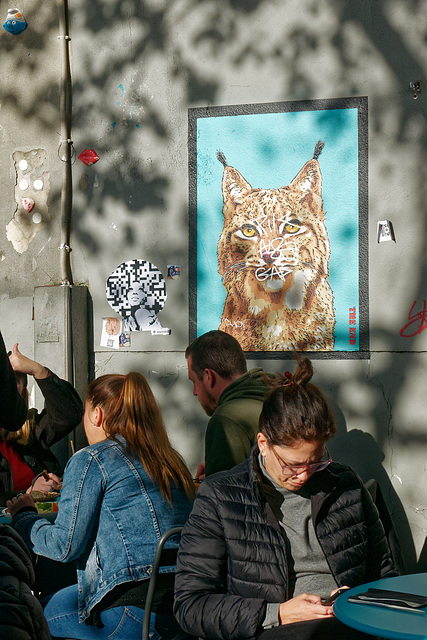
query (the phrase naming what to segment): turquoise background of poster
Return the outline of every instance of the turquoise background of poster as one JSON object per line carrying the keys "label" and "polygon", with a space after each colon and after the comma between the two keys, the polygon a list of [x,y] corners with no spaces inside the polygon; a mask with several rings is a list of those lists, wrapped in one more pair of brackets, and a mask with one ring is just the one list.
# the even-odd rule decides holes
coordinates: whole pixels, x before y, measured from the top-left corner
{"label": "turquoise background of poster", "polygon": [[[319,110],[203,117],[197,119],[197,336],[219,326],[225,299],[225,289],[219,276],[216,249],[223,222],[221,186],[223,167],[216,157],[218,151],[223,151],[228,164],[240,172],[253,188],[277,188],[288,185],[312,156],[318,139],[326,143],[319,159],[323,182],[322,191],[325,214],[325,222],[331,246],[330,271],[329,281],[333,292],[336,319],[335,332],[335,351],[357,351],[359,347],[359,286],[358,117],[357,108]],[[349,308],[356,308],[356,344],[349,344]]]}

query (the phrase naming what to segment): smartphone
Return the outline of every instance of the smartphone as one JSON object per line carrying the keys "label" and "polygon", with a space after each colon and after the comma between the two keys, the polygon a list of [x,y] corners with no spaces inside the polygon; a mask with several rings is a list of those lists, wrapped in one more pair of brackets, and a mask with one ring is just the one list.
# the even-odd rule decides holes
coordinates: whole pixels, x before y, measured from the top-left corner
{"label": "smartphone", "polygon": [[348,587],[344,587],[339,589],[334,593],[334,594],[326,598],[321,598],[321,603],[324,605],[331,605],[336,599],[340,595],[346,591],[348,591]]}

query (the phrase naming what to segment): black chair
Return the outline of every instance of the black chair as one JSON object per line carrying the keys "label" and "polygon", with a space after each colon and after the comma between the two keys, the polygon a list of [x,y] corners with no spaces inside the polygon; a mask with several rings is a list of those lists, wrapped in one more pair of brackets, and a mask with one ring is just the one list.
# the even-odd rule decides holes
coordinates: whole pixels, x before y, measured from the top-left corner
{"label": "black chair", "polygon": [[[163,601],[167,595],[168,603],[168,614],[172,615],[171,610],[175,572],[159,573],[160,567],[169,566],[175,566],[178,550],[178,543],[173,547],[165,547],[166,542],[174,536],[180,536],[183,527],[173,527],[165,532],[158,541],[156,548],[144,606],[144,614],[142,640],[149,640],[150,620],[151,615],[156,598],[160,595]],[[177,622],[177,633],[172,634],[174,639],[179,640],[190,637],[179,629]],[[71,638],[52,638],[52,640],[75,640]]]}
{"label": "black chair", "polygon": [[[156,592],[156,586],[158,585],[159,571],[161,566],[175,566],[178,549],[178,546],[165,548],[166,543],[172,536],[180,536],[183,527],[173,527],[165,532],[160,538],[156,547],[148,589],[144,607],[144,614],[142,640],[149,640],[150,619],[153,607],[153,604]],[[168,588],[172,593],[174,578],[174,573],[160,574],[169,580]],[[162,585],[163,590],[165,585]]]}

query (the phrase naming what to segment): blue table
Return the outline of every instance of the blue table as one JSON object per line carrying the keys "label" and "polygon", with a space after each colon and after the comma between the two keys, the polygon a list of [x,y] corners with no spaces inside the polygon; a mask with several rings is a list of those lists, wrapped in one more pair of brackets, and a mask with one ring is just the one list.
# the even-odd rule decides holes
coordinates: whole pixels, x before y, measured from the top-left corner
{"label": "blue table", "polygon": [[334,613],[339,620],[345,624],[360,631],[387,639],[412,640],[427,640],[427,610],[423,609],[424,615],[405,611],[389,609],[382,607],[352,603],[347,602],[349,595],[356,595],[371,587],[383,589],[393,590],[427,596],[427,573],[415,574],[384,579],[368,583],[351,589],[339,596],[333,606]]}

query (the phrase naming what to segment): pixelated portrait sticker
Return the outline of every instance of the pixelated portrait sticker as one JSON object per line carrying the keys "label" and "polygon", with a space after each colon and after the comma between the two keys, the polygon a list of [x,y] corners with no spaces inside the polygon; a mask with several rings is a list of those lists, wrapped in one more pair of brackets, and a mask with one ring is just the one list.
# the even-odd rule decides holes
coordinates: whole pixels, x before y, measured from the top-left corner
{"label": "pixelated portrait sticker", "polygon": [[163,308],[167,297],[165,279],[157,267],[148,261],[135,259],[123,263],[117,267],[107,279],[106,288],[107,299],[113,310],[120,314],[123,319],[122,332],[139,331],[150,331],[152,335],[169,335],[171,330],[162,326],[157,315]]}

